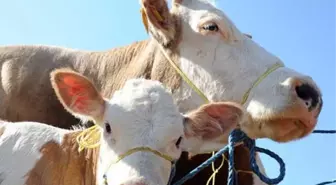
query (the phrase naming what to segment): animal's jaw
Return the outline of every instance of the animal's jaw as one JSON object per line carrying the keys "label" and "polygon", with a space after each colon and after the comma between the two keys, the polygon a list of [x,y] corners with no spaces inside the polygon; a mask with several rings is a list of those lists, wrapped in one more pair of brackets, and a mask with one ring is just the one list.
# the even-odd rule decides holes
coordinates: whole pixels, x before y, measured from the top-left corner
{"label": "animal's jaw", "polygon": [[300,119],[303,117],[281,117],[257,118],[255,119],[250,116],[249,121],[243,122],[240,126],[243,131],[251,138],[255,139],[260,138],[268,138],[272,140],[280,143],[284,143],[304,138],[312,132],[317,122],[317,119]]}

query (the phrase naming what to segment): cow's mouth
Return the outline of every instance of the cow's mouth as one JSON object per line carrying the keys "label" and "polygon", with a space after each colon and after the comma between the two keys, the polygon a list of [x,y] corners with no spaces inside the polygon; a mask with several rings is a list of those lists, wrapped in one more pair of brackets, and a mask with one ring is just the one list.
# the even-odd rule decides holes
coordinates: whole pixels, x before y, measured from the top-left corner
{"label": "cow's mouth", "polygon": [[308,120],[296,118],[277,118],[275,119],[269,119],[265,120],[255,119],[250,119],[249,123],[247,122],[240,125],[241,129],[251,138],[255,139],[260,138],[268,138],[274,141],[283,143],[303,138],[313,131],[313,129],[316,124],[316,119],[312,120]]}
{"label": "cow's mouth", "polygon": [[[310,133],[310,130],[306,123],[302,120],[298,119],[284,119],[281,124],[287,125],[288,124],[290,126],[284,126],[280,132],[279,130],[279,134],[275,134],[275,137],[273,138],[272,139],[278,142],[286,142],[302,138]],[[276,132],[276,131],[277,130],[273,131]]]}

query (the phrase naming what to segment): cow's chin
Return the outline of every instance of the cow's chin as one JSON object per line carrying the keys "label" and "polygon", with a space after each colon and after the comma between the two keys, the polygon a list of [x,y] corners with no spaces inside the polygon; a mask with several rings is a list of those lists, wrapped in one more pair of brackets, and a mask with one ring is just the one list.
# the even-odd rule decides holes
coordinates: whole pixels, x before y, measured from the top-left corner
{"label": "cow's chin", "polygon": [[311,133],[313,129],[307,127],[304,121],[296,119],[288,118],[282,118],[262,120],[262,119],[255,120],[251,118],[248,122],[245,122],[240,125],[241,129],[251,138],[255,139],[260,138],[268,138],[274,141],[283,143],[291,141],[300,139],[306,136]]}

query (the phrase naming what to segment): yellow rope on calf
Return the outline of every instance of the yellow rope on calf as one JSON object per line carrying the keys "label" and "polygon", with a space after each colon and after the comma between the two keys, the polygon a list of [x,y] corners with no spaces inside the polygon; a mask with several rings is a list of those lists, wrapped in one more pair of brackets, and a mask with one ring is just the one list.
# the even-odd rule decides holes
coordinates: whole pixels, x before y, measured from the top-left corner
{"label": "yellow rope on calf", "polygon": [[100,129],[98,125],[95,125],[82,131],[81,132],[76,138],[76,140],[79,145],[78,151],[80,152],[85,148],[90,149],[98,147],[100,144]]}

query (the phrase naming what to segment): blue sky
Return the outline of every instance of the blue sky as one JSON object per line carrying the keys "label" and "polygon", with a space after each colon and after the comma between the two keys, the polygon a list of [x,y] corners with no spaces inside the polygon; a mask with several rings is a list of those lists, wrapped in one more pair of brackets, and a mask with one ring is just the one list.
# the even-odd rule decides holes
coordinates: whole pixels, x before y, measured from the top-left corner
{"label": "blue sky", "polygon": [[[216,3],[233,21],[241,31],[252,34],[254,40],[282,59],[286,65],[298,71],[311,75],[321,88],[323,92],[324,102],[324,107],[319,120],[318,129],[335,129],[335,0],[287,0],[277,1],[261,0],[257,1],[235,0],[221,0]],[[138,1],[94,0],[57,0],[52,1],[40,0],[12,0],[1,2],[0,11],[1,34],[0,45],[9,44],[46,44],[93,50],[103,50],[131,43],[135,41],[148,38],[141,22]],[[313,134],[301,140],[284,144],[279,144],[265,139],[257,141],[258,145],[272,150],[283,158],[287,166],[286,176],[281,185],[313,185],[319,182],[336,178],[335,141],[336,135],[327,135]],[[278,173],[278,166],[272,159],[262,156],[268,174],[274,178]]]}

